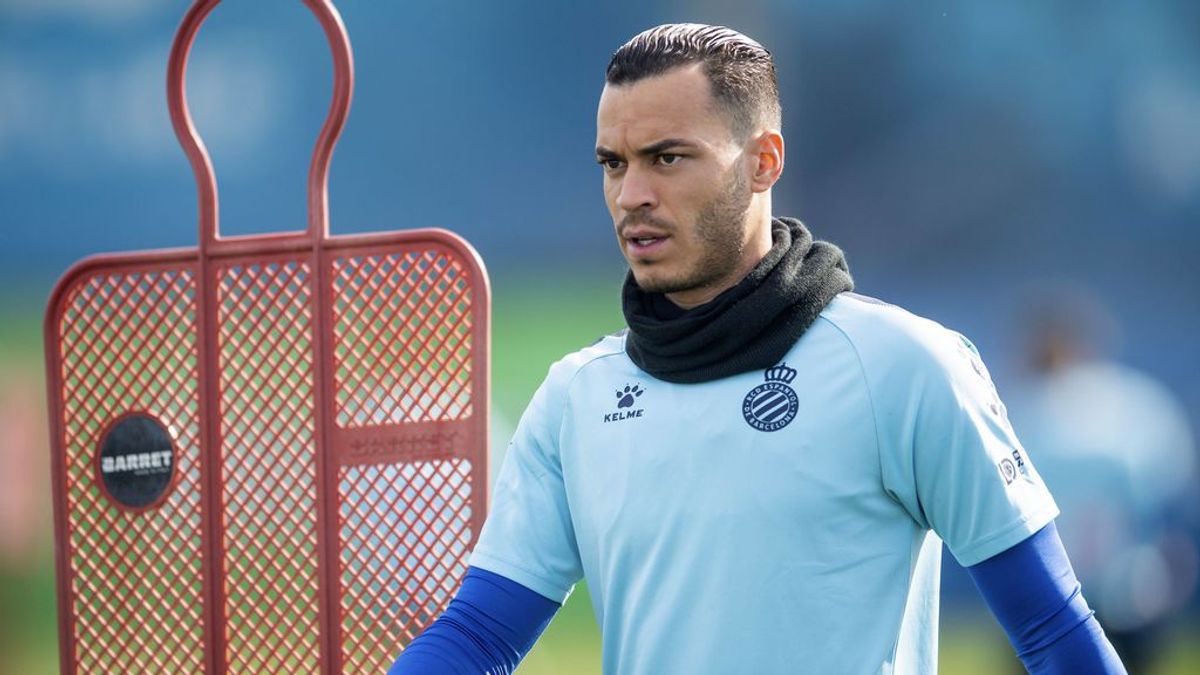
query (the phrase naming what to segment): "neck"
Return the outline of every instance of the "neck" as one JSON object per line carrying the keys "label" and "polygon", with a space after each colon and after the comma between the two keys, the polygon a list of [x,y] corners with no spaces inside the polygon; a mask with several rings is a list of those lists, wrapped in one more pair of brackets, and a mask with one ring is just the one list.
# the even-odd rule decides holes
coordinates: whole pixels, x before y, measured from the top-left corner
{"label": "neck", "polygon": [[797,220],[783,219],[773,222],[774,245],[745,279],[706,305],[688,312],[671,313],[659,294],[642,291],[631,272],[627,273],[622,291],[622,307],[629,329],[624,347],[633,362],[654,377],[676,383],[703,382],[753,370],[766,369],[778,364],[829,302],[839,293],[853,288],[841,251],[829,243],[813,241],[810,232]]}

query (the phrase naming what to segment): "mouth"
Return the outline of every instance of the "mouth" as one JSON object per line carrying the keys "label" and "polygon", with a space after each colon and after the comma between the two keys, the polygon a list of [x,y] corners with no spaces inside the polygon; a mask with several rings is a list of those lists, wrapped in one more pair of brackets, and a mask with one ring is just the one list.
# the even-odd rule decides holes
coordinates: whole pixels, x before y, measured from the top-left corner
{"label": "mouth", "polygon": [[668,236],[657,234],[639,234],[635,236],[629,236],[623,237],[629,252],[640,256],[652,253],[661,249],[668,240]]}
{"label": "mouth", "polygon": [[665,240],[665,237],[659,236],[645,236],[641,237],[631,237],[626,239],[635,247],[642,248],[651,246],[658,242]]}
{"label": "mouth", "polygon": [[651,253],[663,247],[670,237],[666,230],[649,224],[642,223],[640,224],[631,224],[622,228],[621,237],[629,253],[641,256]]}

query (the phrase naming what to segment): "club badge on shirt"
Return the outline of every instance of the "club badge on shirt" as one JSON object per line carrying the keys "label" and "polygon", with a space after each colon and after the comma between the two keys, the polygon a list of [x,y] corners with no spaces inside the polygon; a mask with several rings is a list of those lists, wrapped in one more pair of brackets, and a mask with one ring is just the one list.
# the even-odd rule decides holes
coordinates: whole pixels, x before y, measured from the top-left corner
{"label": "club badge on shirt", "polygon": [[783,363],[765,371],[764,375],[766,382],[755,387],[745,396],[742,406],[743,417],[750,426],[760,431],[771,432],[784,428],[795,418],[799,408],[798,397],[790,385],[797,375],[797,371]]}

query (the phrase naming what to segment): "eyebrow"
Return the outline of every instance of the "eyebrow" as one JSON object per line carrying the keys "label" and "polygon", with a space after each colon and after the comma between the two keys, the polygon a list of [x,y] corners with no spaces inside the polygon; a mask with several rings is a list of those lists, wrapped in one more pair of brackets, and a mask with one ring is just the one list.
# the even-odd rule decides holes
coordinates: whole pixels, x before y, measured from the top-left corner
{"label": "eyebrow", "polygon": [[[678,138],[668,138],[643,147],[635,151],[635,154],[639,156],[652,156],[660,154],[667,150],[677,148],[694,148],[699,147],[696,143]],[[612,158],[619,159],[621,158],[620,154],[603,146],[596,146],[596,155],[601,158],[606,159]]]}

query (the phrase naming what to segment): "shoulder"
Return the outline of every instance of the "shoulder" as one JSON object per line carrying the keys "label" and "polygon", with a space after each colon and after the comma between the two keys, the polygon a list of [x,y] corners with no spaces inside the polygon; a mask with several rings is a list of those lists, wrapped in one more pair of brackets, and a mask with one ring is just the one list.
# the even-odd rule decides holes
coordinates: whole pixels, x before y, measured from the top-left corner
{"label": "shoulder", "polygon": [[551,365],[548,373],[529,402],[518,426],[518,434],[525,430],[536,435],[542,434],[543,446],[548,448],[554,445],[552,441],[568,407],[571,392],[579,388],[574,386],[581,372],[606,364],[618,364],[629,359],[624,352],[624,334],[614,334],[600,339],[588,347],[569,353]]}
{"label": "shoulder", "polygon": [[551,365],[543,387],[553,393],[564,394],[569,390],[572,383],[580,373],[586,370],[621,364],[628,360],[624,350],[626,330],[622,330],[602,337],[589,346],[567,354]]}
{"label": "shoulder", "polygon": [[868,372],[900,370],[912,371],[929,368],[941,369],[958,362],[964,357],[969,361],[978,359],[978,354],[973,345],[966,337],[932,320],[919,316],[900,307],[871,297],[848,292],[838,295],[820,315],[819,320],[827,323],[837,330],[854,349]]}

